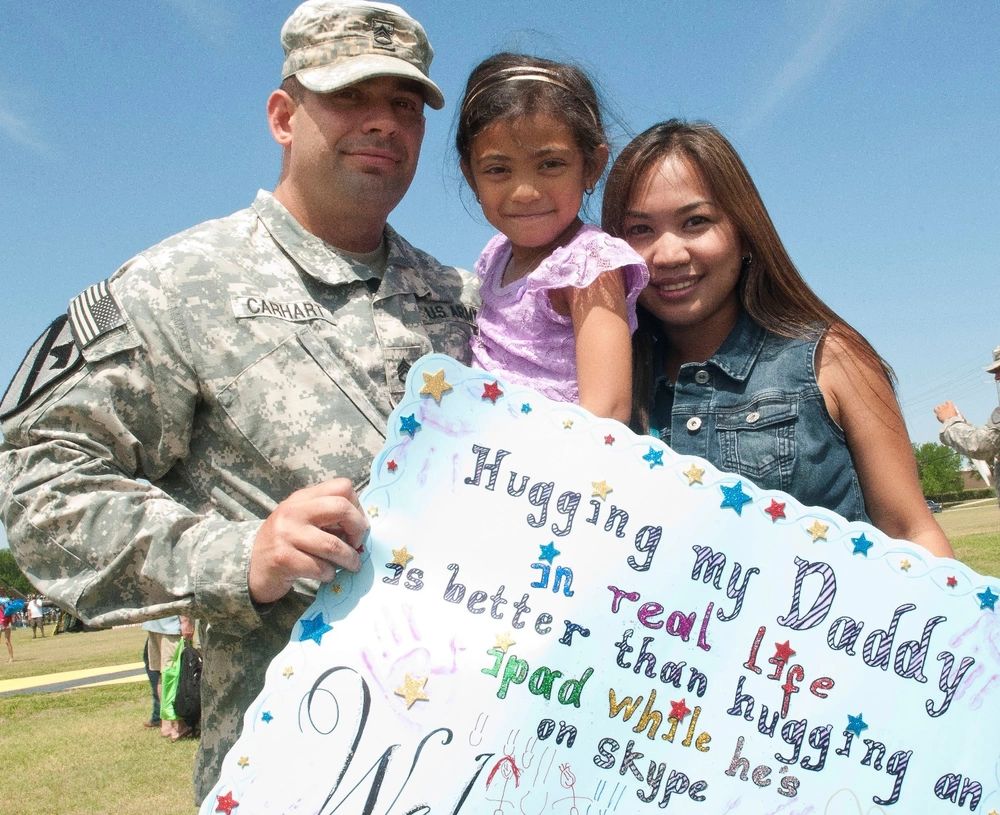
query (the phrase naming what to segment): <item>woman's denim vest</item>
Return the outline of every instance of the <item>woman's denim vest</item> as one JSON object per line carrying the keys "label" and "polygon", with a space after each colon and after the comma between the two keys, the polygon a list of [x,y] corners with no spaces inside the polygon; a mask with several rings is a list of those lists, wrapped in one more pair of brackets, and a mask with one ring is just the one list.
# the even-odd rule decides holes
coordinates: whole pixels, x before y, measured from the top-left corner
{"label": "woman's denim vest", "polygon": [[[765,490],[780,490],[794,496],[803,506],[823,506],[850,520],[869,521],[853,461],[843,432],[829,415],[815,375],[815,353],[822,331],[807,339],[787,339],[767,331],[743,312],[721,348],[705,363],[686,363],[681,367],[676,385],[662,375],[655,383],[649,433],[659,437],[677,453],[702,457],[723,471],[737,472]],[[657,370],[663,370],[663,339],[658,337]]]}

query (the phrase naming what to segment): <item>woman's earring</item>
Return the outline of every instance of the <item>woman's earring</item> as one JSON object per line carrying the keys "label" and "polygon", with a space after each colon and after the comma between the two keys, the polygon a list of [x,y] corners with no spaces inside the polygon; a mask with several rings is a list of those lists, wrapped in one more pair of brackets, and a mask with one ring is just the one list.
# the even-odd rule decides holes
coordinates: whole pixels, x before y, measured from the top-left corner
{"label": "woman's earring", "polygon": [[749,252],[741,258],[741,271],[745,272],[752,266],[753,260],[752,252]]}

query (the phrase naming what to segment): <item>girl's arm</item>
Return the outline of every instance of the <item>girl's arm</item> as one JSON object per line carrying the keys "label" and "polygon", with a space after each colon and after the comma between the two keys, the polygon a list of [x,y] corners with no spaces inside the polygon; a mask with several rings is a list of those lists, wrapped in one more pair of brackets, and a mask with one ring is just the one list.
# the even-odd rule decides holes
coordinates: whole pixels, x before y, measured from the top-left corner
{"label": "girl's arm", "polygon": [[869,361],[859,357],[833,327],[824,338],[817,349],[817,377],[829,413],[844,431],[858,475],[867,510],[875,526],[892,537],[905,539],[920,544],[936,555],[954,557],[953,551],[945,535],[927,508],[919,482],[916,462],[906,428],[893,391],[883,372]]}
{"label": "girl's arm", "polygon": [[626,311],[626,297],[623,271],[619,269],[603,273],[584,289],[570,287],[551,291],[552,306],[559,312],[570,316],[574,327],[578,383],[581,406],[598,416],[609,417],[627,423],[631,413],[631,336]]}

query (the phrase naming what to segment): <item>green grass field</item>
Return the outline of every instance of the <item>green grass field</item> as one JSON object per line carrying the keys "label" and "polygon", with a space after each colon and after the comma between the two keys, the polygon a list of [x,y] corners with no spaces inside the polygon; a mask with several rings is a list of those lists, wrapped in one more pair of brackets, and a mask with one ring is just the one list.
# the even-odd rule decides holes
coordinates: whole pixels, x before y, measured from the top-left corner
{"label": "green grass field", "polygon": [[[44,812],[65,815],[192,815],[191,769],[196,743],[189,739],[174,744],[141,726],[150,714],[149,688],[144,678],[138,682],[44,694],[0,697],[0,752],[4,757],[4,771],[0,785],[0,815],[37,815]],[[32,640],[29,630],[14,631],[15,663],[5,665],[6,652],[0,647],[0,689],[4,680],[77,669],[139,662],[145,635],[139,627],[116,630],[65,634]],[[985,575],[1000,576],[1000,514],[996,502],[984,502],[972,507],[948,509],[936,516],[952,542],[958,558]]]}

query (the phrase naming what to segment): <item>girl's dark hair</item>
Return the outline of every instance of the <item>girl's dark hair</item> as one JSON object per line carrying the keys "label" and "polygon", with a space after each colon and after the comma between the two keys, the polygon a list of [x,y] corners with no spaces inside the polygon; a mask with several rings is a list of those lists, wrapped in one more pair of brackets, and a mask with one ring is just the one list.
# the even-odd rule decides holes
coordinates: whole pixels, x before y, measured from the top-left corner
{"label": "girl's dark hair", "polygon": [[517,53],[501,52],[486,59],[473,70],[467,82],[460,111],[456,135],[456,146],[461,162],[466,166],[470,163],[472,142],[482,131],[495,122],[540,114],[548,115],[563,121],[570,129],[588,164],[596,149],[607,142],[596,91],[585,73],[575,66]]}
{"label": "girl's dark hair", "polygon": [[[611,169],[604,189],[602,227],[609,234],[622,238],[625,217],[639,186],[654,166],[670,155],[683,155],[699,173],[717,204],[733,223],[742,246],[752,256],[739,277],[738,296],[743,309],[762,327],[783,337],[798,338],[815,336],[818,330],[829,329],[855,358],[882,372],[893,388],[896,380],[891,368],[865,338],[832,310],[811,290],[788,255],[755,185],[739,155],[728,140],[711,124],[673,119],[648,128],[623,149]],[[639,328],[633,338],[634,424],[644,433],[648,428],[648,416],[653,384],[652,331],[656,321],[640,307]]]}

